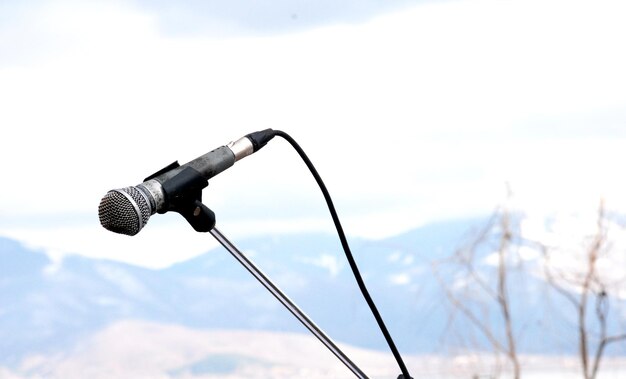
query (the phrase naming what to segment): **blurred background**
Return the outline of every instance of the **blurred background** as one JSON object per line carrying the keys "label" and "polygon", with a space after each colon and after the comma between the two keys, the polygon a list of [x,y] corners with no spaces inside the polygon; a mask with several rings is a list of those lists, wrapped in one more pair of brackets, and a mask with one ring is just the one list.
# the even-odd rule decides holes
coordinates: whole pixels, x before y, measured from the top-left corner
{"label": "blurred background", "polygon": [[[415,377],[618,377],[626,375],[626,197],[626,182],[618,169],[626,157],[626,23],[626,5],[619,1],[295,1],[92,1],[38,0],[26,2],[0,1],[0,155],[4,177],[0,201],[0,377],[351,377],[349,373],[207,235],[195,233],[178,214],[156,215],[137,237],[120,236],[100,228],[96,207],[107,190],[133,185],[173,161],[185,162],[251,132],[271,127],[291,134],[309,154],[329,188],[366,281]],[[277,137],[267,147],[211,180],[202,197],[216,214],[218,227],[250,256],[326,331],[349,349],[364,372],[374,377],[395,377],[400,374],[355,286],[319,190],[292,148]]]}

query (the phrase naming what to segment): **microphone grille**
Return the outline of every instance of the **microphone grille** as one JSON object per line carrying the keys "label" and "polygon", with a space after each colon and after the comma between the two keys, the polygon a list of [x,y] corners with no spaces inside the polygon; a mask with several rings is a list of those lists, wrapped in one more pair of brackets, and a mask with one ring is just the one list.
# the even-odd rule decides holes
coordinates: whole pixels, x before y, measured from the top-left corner
{"label": "microphone grille", "polygon": [[151,205],[145,195],[139,191],[136,187],[127,187],[110,191],[104,196],[100,203],[98,210],[100,222],[103,227],[113,232],[132,236],[139,232],[147,222],[150,216],[154,213]]}

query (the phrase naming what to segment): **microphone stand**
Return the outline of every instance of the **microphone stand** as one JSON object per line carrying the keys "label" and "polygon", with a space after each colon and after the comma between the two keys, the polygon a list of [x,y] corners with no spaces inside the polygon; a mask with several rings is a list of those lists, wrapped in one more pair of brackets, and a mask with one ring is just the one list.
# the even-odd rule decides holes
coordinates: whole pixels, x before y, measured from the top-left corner
{"label": "microphone stand", "polygon": [[368,378],[341,350],[324,332],[292,301],[262,272],[231,242],[216,228],[214,227],[209,231],[218,242],[241,264],[284,306],[346,366],[359,378],[367,379]]}
{"label": "microphone stand", "polygon": [[[197,232],[210,232],[222,246],[223,246],[282,304],[346,366],[359,378],[367,379],[368,378],[337,346],[319,327],[309,319],[307,315],[294,304],[289,298],[215,227],[216,219],[214,212],[202,203],[202,189],[208,186],[208,181],[202,174],[187,166],[174,176],[162,183],[163,191],[168,195],[168,208],[163,213],[169,210],[181,214]],[[177,162],[160,171],[167,170],[178,166]],[[158,172],[149,177],[145,181],[159,174]]]}
{"label": "microphone stand", "polygon": [[[307,315],[300,309],[215,227],[215,213],[202,203],[202,190],[208,186],[208,179],[229,167],[236,161],[260,149],[275,136],[280,136],[288,141],[300,155],[315,178],[324,196],[334,221],[345,252],[358,285],[403,373],[397,379],[410,379],[408,372],[364,284],[351,253],[330,196],[321,178],[311,162],[295,140],[284,132],[269,129],[250,134],[227,147],[219,148],[196,159],[182,166],[174,162],[145,179],[143,185],[110,191],[103,199],[99,207],[100,222],[105,228],[118,233],[134,235],[142,228],[152,214],[173,211],[184,217],[196,232],[209,232],[278,300],[345,365],[359,378],[368,378]],[[208,163],[214,157],[216,162]]]}

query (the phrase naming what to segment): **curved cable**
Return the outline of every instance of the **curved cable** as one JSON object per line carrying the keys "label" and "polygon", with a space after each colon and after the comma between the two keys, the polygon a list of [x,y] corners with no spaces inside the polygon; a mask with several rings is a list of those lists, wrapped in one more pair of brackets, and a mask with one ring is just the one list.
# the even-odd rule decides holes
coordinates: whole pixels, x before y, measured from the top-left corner
{"label": "curved cable", "polygon": [[358,286],[374,317],[401,370],[403,379],[410,379],[411,377],[393,340],[385,325],[383,320],[374,303],[366,287],[356,263],[351,252],[349,245],[330,195],[321,177],[304,151],[293,138],[283,131],[277,130],[273,130],[273,135],[283,137],[297,152],[308,168],[315,179],[322,192],[330,212],[345,254]]}

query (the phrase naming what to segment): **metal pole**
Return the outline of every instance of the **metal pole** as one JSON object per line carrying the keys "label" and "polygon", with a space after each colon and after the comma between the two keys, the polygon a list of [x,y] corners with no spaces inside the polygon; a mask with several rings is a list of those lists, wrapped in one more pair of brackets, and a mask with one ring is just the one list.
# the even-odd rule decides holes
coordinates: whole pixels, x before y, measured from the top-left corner
{"label": "metal pole", "polygon": [[359,378],[367,379],[368,377],[351,361],[323,331],[300,309],[264,274],[215,227],[210,232],[217,240],[221,244],[278,300],[314,335],[345,365]]}

